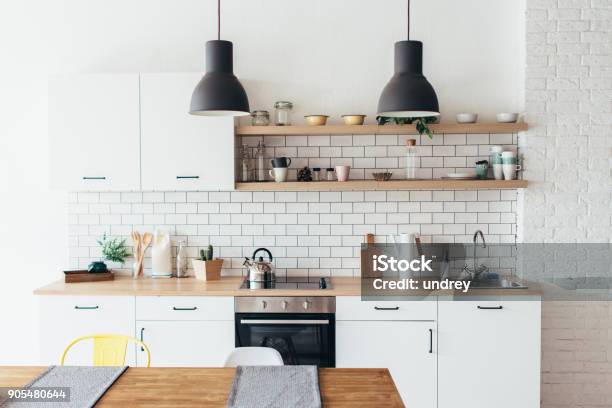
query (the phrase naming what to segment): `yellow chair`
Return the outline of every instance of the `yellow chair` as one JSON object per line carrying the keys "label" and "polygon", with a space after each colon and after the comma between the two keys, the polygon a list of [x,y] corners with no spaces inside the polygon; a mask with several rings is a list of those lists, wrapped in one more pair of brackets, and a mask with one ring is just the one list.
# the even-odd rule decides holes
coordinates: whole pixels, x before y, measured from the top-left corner
{"label": "yellow chair", "polygon": [[150,367],[150,352],[147,346],[141,341],[133,337],[123,335],[103,334],[91,335],[80,337],[72,341],[65,349],[61,358],[60,365],[64,365],[65,358],[69,350],[77,343],[84,340],[93,339],[93,366],[120,366],[125,365],[125,356],[128,342],[130,341],[140,345],[141,349],[146,352],[147,358],[147,367]]}

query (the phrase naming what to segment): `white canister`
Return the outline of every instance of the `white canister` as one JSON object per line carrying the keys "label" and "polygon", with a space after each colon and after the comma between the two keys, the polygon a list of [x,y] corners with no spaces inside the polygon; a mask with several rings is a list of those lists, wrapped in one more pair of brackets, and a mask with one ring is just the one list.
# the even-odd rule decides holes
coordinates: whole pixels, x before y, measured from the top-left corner
{"label": "white canister", "polygon": [[152,277],[172,277],[172,259],[170,235],[165,231],[159,228],[156,228],[153,241],[152,250]]}

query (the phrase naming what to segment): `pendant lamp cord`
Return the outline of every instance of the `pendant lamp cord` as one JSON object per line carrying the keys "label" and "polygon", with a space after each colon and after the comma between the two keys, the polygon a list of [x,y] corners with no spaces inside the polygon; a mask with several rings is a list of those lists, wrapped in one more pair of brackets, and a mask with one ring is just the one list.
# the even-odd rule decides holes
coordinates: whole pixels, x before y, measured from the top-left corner
{"label": "pendant lamp cord", "polygon": [[410,0],[407,0],[407,40],[410,40]]}
{"label": "pendant lamp cord", "polygon": [[219,0],[217,0],[217,5],[218,23],[218,40],[220,40],[221,23],[220,12],[220,7],[221,1]]}

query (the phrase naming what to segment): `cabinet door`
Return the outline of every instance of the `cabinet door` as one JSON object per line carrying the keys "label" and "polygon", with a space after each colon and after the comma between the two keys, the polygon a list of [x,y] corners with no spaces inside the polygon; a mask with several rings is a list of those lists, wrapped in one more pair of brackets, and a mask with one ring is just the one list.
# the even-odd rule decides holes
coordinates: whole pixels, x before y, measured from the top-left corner
{"label": "cabinet door", "polygon": [[139,75],[83,75],[54,77],[49,82],[49,124],[51,176],[51,187],[73,191],[102,191],[139,190],[140,184]]}
{"label": "cabinet door", "polygon": [[336,321],[336,355],[337,367],[374,368],[388,368],[405,405],[409,407],[436,407],[437,396],[436,339],[435,322],[387,321]]}
{"label": "cabinet door", "polygon": [[202,74],[142,74],[141,79],[142,156],[142,190],[232,190],[234,186],[234,118],[207,117],[188,115],[190,99],[194,88],[201,78]]}
{"label": "cabinet door", "polygon": [[540,301],[530,301],[476,302],[470,301],[440,301],[439,308],[438,365],[439,369],[439,408],[463,407],[486,408],[514,408],[518,407],[535,408],[540,406]]}
{"label": "cabinet door", "polygon": [[[42,364],[57,365],[65,348],[70,342],[78,337],[96,334],[118,334],[132,336],[134,332],[135,322],[135,312],[134,297],[106,296],[39,296],[38,301],[39,306],[41,359]],[[93,359],[93,345],[91,340],[79,342],[72,347],[67,356],[65,365],[92,365]],[[126,356],[126,364],[135,365],[135,346],[129,345]]]}
{"label": "cabinet door", "polygon": [[[151,366],[160,367],[222,367],[226,358],[234,348],[234,321],[138,321],[136,325],[137,336],[143,340],[150,350],[151,356]],[[137,354],[137,361],[139,366],[146,366],[146,354],[138,347]]]}

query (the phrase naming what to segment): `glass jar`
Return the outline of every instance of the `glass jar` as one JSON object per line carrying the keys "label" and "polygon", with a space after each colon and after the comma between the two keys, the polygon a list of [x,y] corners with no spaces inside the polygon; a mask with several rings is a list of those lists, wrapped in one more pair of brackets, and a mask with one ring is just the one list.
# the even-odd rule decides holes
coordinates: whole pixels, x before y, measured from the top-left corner
{"label": "glass jar", "polygon": [[335,179],[334,168],[327,168],[326,171],[326,177],[327,181],[334,181]]}
{"label": "glass jar", "polygon": [[183,278],[187,276],[187,263],[188,265],[187,258],[188,260],[186,249],[185,247],[187,242],[180,240],[176,258],[176,278]]}
{"label": "glass jar", "polygon": [[264,156],[265,146],[260,140],[256,149],[255,158],[256,181],[262,182],[266,180],[266,174],[264,162]]}
{"label": "glass jar", "polygon": [[313,181],[321,181],[321,169],[317,167],[316,167],[312,169],[312,177]]}
{"label": "glass jar", "polygon": [[280,126],[287,126],[291,125],[291,112],[293,108],[293,104],[291,102],[283,101],[279,101],[274,104],[275,112],[275,125]]}
{"label": "glass jar", "polygon": [[407,139],[406,142],[406,179],[410,180],[411,179],[416,179],[417,160],[417,156],[416,139]]}
{"label": "glass jar", "polygon": [[269,112],[265,110],[256,110],[251,113],[251,118],[252,116],[251,122],[252,126],[265,126],[269,125]]}
{"label": "glass jar", "polygon": [[247,145],[243,145],[241,152],[241,162],[240,171],[241,175],[240,180],[243,182],[247,182],[251,181],[251,171],[252,167],[251,163],[250,150]]}

